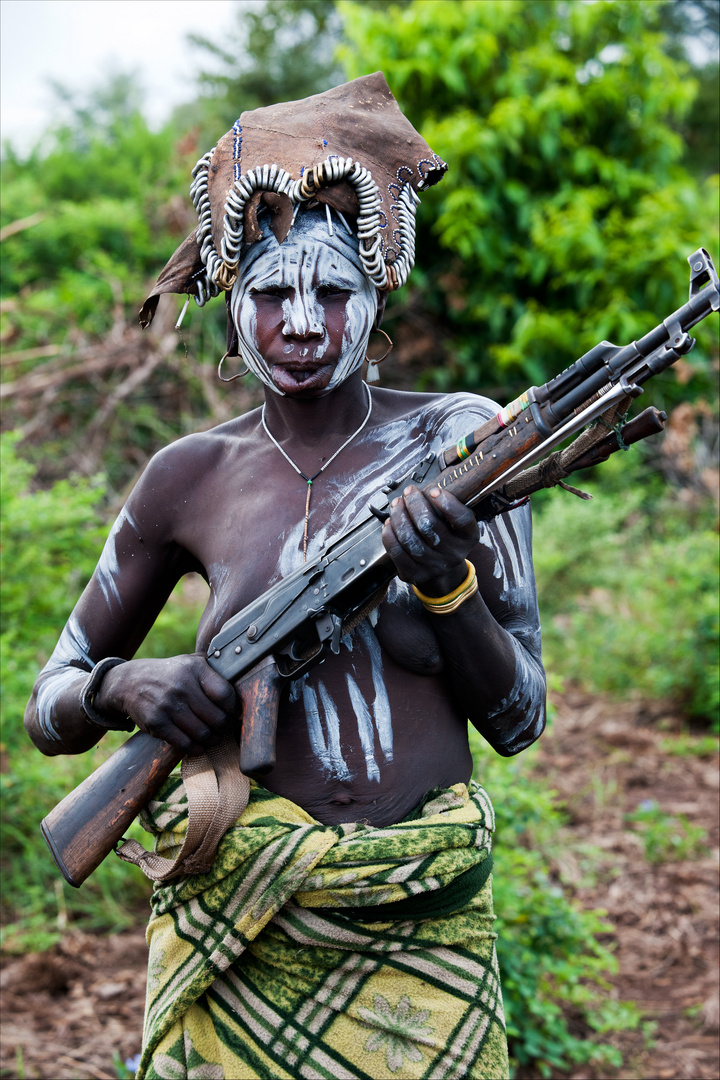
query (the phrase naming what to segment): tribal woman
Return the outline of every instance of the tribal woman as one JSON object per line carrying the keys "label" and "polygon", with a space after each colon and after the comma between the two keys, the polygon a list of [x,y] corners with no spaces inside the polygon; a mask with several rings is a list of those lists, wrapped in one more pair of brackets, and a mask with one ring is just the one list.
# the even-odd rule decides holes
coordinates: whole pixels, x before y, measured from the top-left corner
{"label": "tribal woman", "polygon": [[[36,685],[25,719],[31,738],[46,755],[84,752],[108,729],[140,729],[177,747],[185,756],[183,774],[173,774],[143,816],[159,857],[168,858],[173,872],[155,872],[146,1019],[140,1078],[507,1077],[508,1057],[496,955],[491,885],[493,813],[487,794],[471,777],[468,721],[503,756],[530,746],[543,730],[545,689],[531,553],[530,513],[524,506],[485,523],[443,489],[404,485],[392,500],[381,537],[397,573],[383,600],[340,643],[339,651],[289,683],[279,709],[276,768],[259,782],[252,779],[210,865],[173,860],[188,836],[187,777],[239,721],[236,689],[206,662],[208,644],[228,618],[317,553],[363,514],[388,477],[404,475],[430,449],[438,452],[495,414],[497,406],[481,396],[404,393],[374,386],[375,363],[362,374],[389,292],[403,285],[413,264],[416,193],[439,181],[447,168],[402,115],[380,72],[313,97],[247,112],[196,166],[192,192],[200,223],[171,259],[140,314],[147,325],[163,292],[186,294],[200,304],[224,291],[230,331],[222,378],[246,369],[264,385],[264,406],[205,432],[181,438],[152,458],[115,524],[94,574]],[[179,579],[190,571],[202,575],[211,590],[192,655],[146,660],[132,658]]]}

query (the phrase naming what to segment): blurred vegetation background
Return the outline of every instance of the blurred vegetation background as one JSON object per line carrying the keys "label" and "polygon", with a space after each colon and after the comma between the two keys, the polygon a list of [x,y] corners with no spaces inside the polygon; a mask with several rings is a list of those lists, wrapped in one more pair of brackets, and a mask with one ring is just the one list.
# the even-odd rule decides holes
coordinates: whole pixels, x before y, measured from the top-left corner
{"label": "blurred vegetation background", "polygon": [[[186,102],[160,131],[149,128],[133,74],[116,75],[83,97],[57,86],[57,114],[46,136],[26,155],[5,144],[2,163],[0,339],[2,343],[2,635],[5,948],[18,951],[47,947],[71,924],[108,930],[134,920],[147,888],[128,866],[109,861],[78,894],[61,885],[39,838],[38,820],[116,744],[74,759],[42,759],[23,736],[22,713],[32,685],[93,567],[110,522],[152,452],[183,434],[216,424],[261,402],[259,386],[225,389],[214,374],[225,347],[225,305],[190,310],[179,336],[173,329],[180,303],[164,297],[151,331],[139,331],[136,311],[163,264],[196,222],[188,193],[190,168],[245,109],[309,94],[381,68],[406,115],[451,167],[443,182],[424,196],[418,221],[417,265],[408,287],[391,297],[385,322],[396,346],[383,382],[399,388],[478,390],[504,402],[565,367],[603,337],[622,343],[642,335],[686,299],[688,254],[702,245],[718,259],[718,1],[705,0],[599,0],[591,4],[553,0],[276,0],[252,10],[238,4],[235,29],[225,38],[196,38],[197,72]],[[667,434],[613,459],[585,484],[597,496],[590,505],[558,492],[535,499],[536,563],[550,684],[666,701],[690,723],[718,731],[717,501],[718,497],[718,324],[706,319],[692,353],[650,384],[645,399],[670,413]],[[514,1059],[549,1071],[603,1055],[601,1034],[608,1026],[637,1023],[636,1014],[597,1010],[603,972],[613,967],[597,916],[581,912],[542,875],[543,852],[561,823],[561,810],[532,778],[531,757],[505,763],[475,746],[480,771],[499,809],[499,843],[507,845],[498,909],[507,912],[502,959]],[[191,650],[204,593],[191,581],[181,585],[143,648],[147,656]],[[570,1000],[585,1020],[586,1036],[571,1035],[560,1008]],[[546,964],[539,972],[526,959],[541,948]]]}

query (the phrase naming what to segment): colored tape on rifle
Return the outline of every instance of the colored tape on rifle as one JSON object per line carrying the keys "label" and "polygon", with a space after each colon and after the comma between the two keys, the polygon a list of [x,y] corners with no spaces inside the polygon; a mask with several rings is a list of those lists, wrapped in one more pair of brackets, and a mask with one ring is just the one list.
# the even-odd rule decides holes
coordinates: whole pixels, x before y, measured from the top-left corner
{"label": "colored tape on rifle", "polygon": [[528,396],[528,392],[524,392],[523,394],[497,413],[497,420],[501,427],[506,427],[525,410],[529,408],[530,402]]}

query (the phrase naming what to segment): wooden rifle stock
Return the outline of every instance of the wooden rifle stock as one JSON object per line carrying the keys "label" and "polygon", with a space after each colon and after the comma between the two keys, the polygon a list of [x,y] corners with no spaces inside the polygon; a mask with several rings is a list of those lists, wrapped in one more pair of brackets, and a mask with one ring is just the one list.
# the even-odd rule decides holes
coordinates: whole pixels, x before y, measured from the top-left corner
{"label": "wooden rifle stock", "polygon": [[[157,792],[181,759],[181,752],[174,747],[139,730],[83,782],[63,799],[42,821],[41,830],[57,866],[70,885],[78,888],[123,838],[128,826]],[[241,769],[246,775],[261,776],[272,770],[275,762],[275,734],[282,681],[274,661],[269,657],[237,682],[236,689],[242,703]]]}
{"label": "wooden rifle stock", "polygon": [[162,785],[181,758],[181,753],[174,747],[139,730],[94,772],[58,804],[41,823],[42,832],[58,867],[69,884],[77,888],[121,840],[127,828]]}

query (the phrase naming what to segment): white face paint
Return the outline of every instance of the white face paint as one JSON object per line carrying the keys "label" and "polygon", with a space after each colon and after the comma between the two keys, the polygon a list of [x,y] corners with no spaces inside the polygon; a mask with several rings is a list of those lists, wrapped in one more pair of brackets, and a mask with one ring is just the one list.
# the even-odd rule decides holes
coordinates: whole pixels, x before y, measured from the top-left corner
{"label": "white face paint", "polygon": [[[286,240],[280,245],[265,223],[263,239],[253,244],[240,262],[238,278],[232,292],[231,313],[237,331],[239,354],[250,370],[274,392],[284,395],[273,379],[272,370],[275,361],[261,355],[258,339],[257,307],[252,294],[267,292],[287,293],[282,300],[282,334],[287,340],[282,351],[288,358],[293,352],[301,362],[321,362],[326,355],[339,347],[336,367],[327,388],[333,388],[363,364],[368,337],[377,313],[377,291],[362,270],[358,254],[358,240],[337,220],[330,235],[325,214],[307,211],[300,213]],[[328,326],[322,298],[330,290],[348,293],[341,341],[333,340],[337,330]]]}

